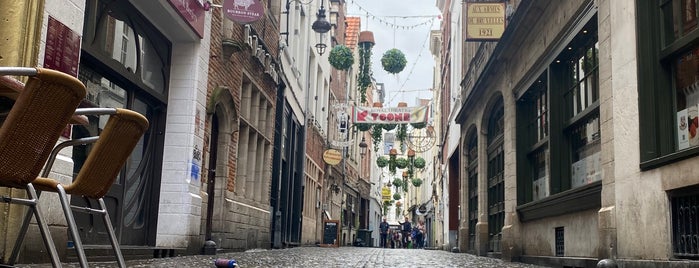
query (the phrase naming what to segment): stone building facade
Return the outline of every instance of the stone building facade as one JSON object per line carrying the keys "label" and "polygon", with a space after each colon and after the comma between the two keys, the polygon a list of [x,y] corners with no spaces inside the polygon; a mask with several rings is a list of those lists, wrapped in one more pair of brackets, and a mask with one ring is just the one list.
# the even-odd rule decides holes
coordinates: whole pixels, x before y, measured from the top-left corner
{"label": "stone building facade", "polygon": [[692,130],[683,129],[683,116],[691,118],[697,104],[691,89],[697,85],[697,1],[667,1],[660,5],[637,1],[582,1],[509,1],[508,27],[499,42],[472,43],[465,57],[470,63],[462,82],[462,107],[456,120],[461,126],[461,199],[459,246],[461,251],[554,266],[594,267],[599,259],[612,258],[625,267],[687,267],[695,265],[699,250],[689,237],[696,237],[696,215],[691,212],[696,205],[698,179],[689,170],[697,164],[697,147],[691,143]]}

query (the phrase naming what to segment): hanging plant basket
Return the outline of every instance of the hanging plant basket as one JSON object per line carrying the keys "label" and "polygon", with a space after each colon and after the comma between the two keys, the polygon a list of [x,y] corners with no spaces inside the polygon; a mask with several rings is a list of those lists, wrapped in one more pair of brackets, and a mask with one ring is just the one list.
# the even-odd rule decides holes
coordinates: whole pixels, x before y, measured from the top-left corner
{"label": "hanging plant basket", "polygon": [[412,182],[413,186],[417,187],[421,186],[422,182],[423,183],[422,179],[418,178],[414,178],[413,180],[412,178]]}
{"label": "hanging plant basket", "polygon": [[411,126],[416,129],[422,129],[426,127],[427,125],[426,121],[421,123],[411,123]]}
{"label": "hanging plant basket", "polygon": [[426,162],[424,158],[420,157],[416,157],[413,163],[414,167],[420,169],[424,168],[426,164]]}
{"label": "hanging plant basket", "polygon": [[395,162],[396,162],[396,167],[402,169],[406,168],[408,165],[408,160],[404,158],[400,157],[402,158],[397,158]]}
{"label": "hanging plant basket", "polygon": [[389,50],[384,53],[381,62],[384,69],[386,71],[393,74],[396,74],[400,72],[405,68],[407,61],[405,55],[399,50],[394,48]]}
{"label": "hanging plant basket", "polygon": [[396,207],[401,207],[402,206],[402,202],[398,201],[396,201],[395,204]]}
{"label": "hanging plant basket", "polygon": [[370,130],[372,125],[367,123],[356,123],[355,125],[358,130],[361,131],[366,131]]}
{"label": "hanging plant basket", "polygon": [[376,163],[379,168],[383,168],[387,166],[389,162],[388,158],[384,156],[379,156],[376,161]]}
{"label": "hanging plant basket", "polygon": [[377,152],[379,151],[382,140],[383,129],[381,125],[373,125],[371,133],[372,137],[372,141],[374,146],[374,151]]}
{"label": "hanging plant basket", "polygon": [[402,180],[398,179],[394,179],[392,183],[393,185],[397,187],[401,187],[403,183],[402,184]]}
{"label": "hanging plant basket", "polygon": [[395,193],[393,196],[394,200],[399,200],[401,199],[401,195],[399,193]]}
{"label": "hanging plant basket", "polygon": [[347,70],[353,66],[354,62],[353,53],[349,47],[342,45],[338,45],[333,47],[330,53],[328,58],[330,65],[334,68],[338,70]]}
{"label": "hanging plant basket", "polygon": [[399,124],[396,133],[396,138],[401,144],[401,146],[407,143],[407,125],[405,124]]}

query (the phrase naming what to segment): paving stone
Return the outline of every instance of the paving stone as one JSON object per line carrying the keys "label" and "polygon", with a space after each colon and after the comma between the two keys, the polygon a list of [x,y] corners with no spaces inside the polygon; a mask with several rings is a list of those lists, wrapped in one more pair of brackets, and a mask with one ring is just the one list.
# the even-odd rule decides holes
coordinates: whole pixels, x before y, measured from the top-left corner
{"label": "paving stone", "polygon": [[[390,249],[355,247],[326,248],[316,247],[299,247],[295,248],[272,250],[263,249],[221,254],[214,256],[196,255],[165,258],[134,260],[127,261],[127,267],[214,267],[214,261],[218,258],[235,259],[238,263],[240,268],[263,267],[361,267],[370,268],[393,267],[457,267],[537,268],[541,266],[518,263],[503,262],[501,260],[462,253],[452,253],[447,251],[414,249]],[[118,267],[115,262],[101,262],[97,263],[90,263],[90,267],[101,268]],[[39,268],[52,267],[48,264],[32,265],[25,265],[21,264],[16,267]],[[78,263],[66,263],[64,267],[79,267]]]}

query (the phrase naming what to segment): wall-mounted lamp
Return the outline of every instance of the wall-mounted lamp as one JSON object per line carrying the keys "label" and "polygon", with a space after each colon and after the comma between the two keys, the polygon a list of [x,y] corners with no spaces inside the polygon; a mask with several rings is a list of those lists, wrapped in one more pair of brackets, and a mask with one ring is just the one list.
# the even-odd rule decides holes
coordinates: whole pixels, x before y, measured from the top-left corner
{"label": "wall-mounted lamp", "polygon": [[312,29],[317,33],[319,33],[320,37],[319,43],[315,45],[317,52],[321,55],[326,51],[327,45],[323,42],[324,38],[324,34],[331,30],[331,24],[326,18],[326,11],[323,4],[324,1],[321,0],[321,4],[320,8],[317,13],[317,19],[312,25]]}

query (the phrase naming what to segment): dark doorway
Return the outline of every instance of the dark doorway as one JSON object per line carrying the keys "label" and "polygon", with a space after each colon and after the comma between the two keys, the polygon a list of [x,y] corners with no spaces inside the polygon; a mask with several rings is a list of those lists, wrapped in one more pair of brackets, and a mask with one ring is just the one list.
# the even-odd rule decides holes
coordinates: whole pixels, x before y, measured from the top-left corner
{"label": "dark doorway", "polygon": [[215,112],[212,117],[212,122],[210,144],[209,164],[207,178],[207,207],[205,233],[205,240],[212,240],[213,217],[214,211],[215,189],[215,185],[216,181],[215,178],[216,174],[217,158],[217,154],[219,130],[218,116]]}

